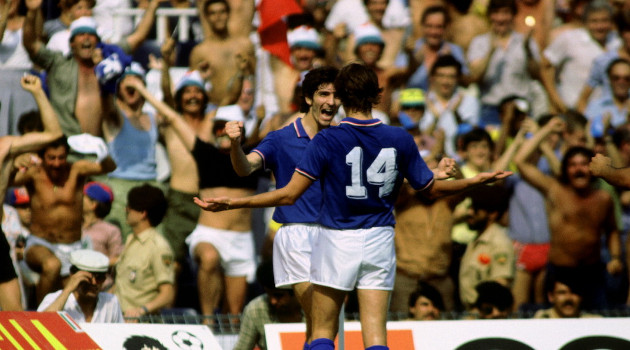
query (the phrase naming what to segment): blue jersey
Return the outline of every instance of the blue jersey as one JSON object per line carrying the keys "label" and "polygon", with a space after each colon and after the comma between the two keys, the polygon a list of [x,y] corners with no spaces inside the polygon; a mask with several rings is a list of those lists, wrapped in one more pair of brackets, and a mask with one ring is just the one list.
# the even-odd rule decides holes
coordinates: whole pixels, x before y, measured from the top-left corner
{"label": "blue jersey", "polygon": [[428,188],[433,182],[433,174],[421,157],[412,136],[402,129],[382,124],[378,119],[364,121],[346,117],[338,126],[321,131],[310,143],[302,160],[298,164],[296,171],[313,180],[320,179],[324,193],[319,223],[324,226],[336,229],[354,229],[387,226],[393,226],[395,222],[392,212],[402,182],[405,177],[414,189],[421,190]]}
{"label": "blue jersey", "polygon": [[[295,122],[279,130],[269,133],[257,147],[253,151],[260,155],[263,160],[263,167],[272,171],[275,177],[277,188],[283,188],[290,180],[295,171],[296,165],[303,155],[307,147],[311,140],[304,128],[302,124],[302,120],[298,118]],[[273,220],[280,223],[316,223],[318,218],[321,202],[321,189],[318,183],[313,185],[298,199],[294,205],[278,207],[274,210]]]}

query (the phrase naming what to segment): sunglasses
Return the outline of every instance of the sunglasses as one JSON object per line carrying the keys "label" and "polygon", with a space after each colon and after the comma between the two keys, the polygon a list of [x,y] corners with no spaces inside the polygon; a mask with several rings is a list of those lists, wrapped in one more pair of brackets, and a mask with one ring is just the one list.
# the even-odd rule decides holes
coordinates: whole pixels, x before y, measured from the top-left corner
{"label": "sunglasses", "polygon": [[93,271],[92,275],[97,282],[102,282],[106,280],[107,276],[107,274],[103,272],[98,273],[94,273]]}

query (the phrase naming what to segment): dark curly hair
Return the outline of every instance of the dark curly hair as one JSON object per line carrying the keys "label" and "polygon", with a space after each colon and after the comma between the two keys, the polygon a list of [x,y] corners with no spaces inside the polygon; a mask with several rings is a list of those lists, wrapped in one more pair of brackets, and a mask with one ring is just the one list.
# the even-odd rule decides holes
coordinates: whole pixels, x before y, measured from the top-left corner
{"label": "dark curly hair", "polygon": [[312,99],[316,91],[324,84],[333,84],[339,71],[337,68],[326,66],[310,70],[306,75],[302,83],[302,97],[301,101],[300,112],[308,112],[310,106],[305,102],[307,97]]}

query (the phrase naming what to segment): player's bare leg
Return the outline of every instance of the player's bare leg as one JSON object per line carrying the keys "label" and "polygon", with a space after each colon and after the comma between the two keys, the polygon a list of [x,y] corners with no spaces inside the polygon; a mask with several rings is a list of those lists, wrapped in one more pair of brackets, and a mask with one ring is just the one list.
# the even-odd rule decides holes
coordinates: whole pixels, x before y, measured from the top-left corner
{"label": "player's bare leg", "polygon": [[310,344],[312,333],[312,308],[313,286],[310,282],[304,282],[293,285],[293,289],[296,296],[304,312],[306,321],[306,342]]}
{"label": "player's bare leg", "polygon": [[364,347],[368,348],[375,345],[387,345],[386,325],[387,313],[389,303],[390,291],[365,289],[357,289],[358,295],[360,318]]}
{"label": "player's bare leg", "polygon": [[313,325],[312,340],[323,338],[334,340],[337,334],[339,325],[339,314],[347,293],[346,291],[339,290],[328,287],[317,285],[313,285],[313,290],[312,305],[318,305],[312,311]]}

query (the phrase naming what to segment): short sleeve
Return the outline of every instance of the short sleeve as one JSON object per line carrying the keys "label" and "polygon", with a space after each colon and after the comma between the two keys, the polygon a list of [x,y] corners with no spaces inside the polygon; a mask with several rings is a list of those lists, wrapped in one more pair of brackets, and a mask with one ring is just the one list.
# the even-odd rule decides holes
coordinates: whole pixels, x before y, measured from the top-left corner
{"label": "short sleeve", "polygon": [[543,55],[549,62],[555,66],[559,65],[562,61],[567,53],[567,49],[566,45],[570,43],[566,34],[572,31],[565,31],[555,38],[555,40],[544,50]]}
{"label": "short sleeve", "polygon": [[488,34],[483,34],[473,38],[469,46],[468,51],[467,58],[469,63],[471,63],[486,56],[490,50],[490,42],[488,39]]}
{"label": "short sleeve", "polygon": [[321,177],[326,163],[327,143],[325,140],[327,138],[320,132],[315,136],[306,149],[301,161],[297,163],[296,171],[305,176],[313,181],[315,181]]}
{"label": "short sleeve", "polygon": [[156,253],[151,255],[151,265],[154,271],[156,283],[159,285],[165,283],[174,283],[174,256],[172,251],[167,242],[157,238],[156,243]]}
{"label": "short sleeve", "polygon": [[265,137],[252,151],[260,155],[263,161],[263,168],[268,169],[272,167],[275,163],[276,145],[277,144],[276,137],[276,132],[272,132]]}
{"label": "short sleeve", "polygon": [[402,139],[404,143],[400,148],[403,153],[402,156],[402,168],[404,177],[408,180],[410,185],[416,190],[423,190],[429,187],[433,182],[433,172],[428,167],[421,157],[416,145],[411,135],[405,132],[405,135]]}

